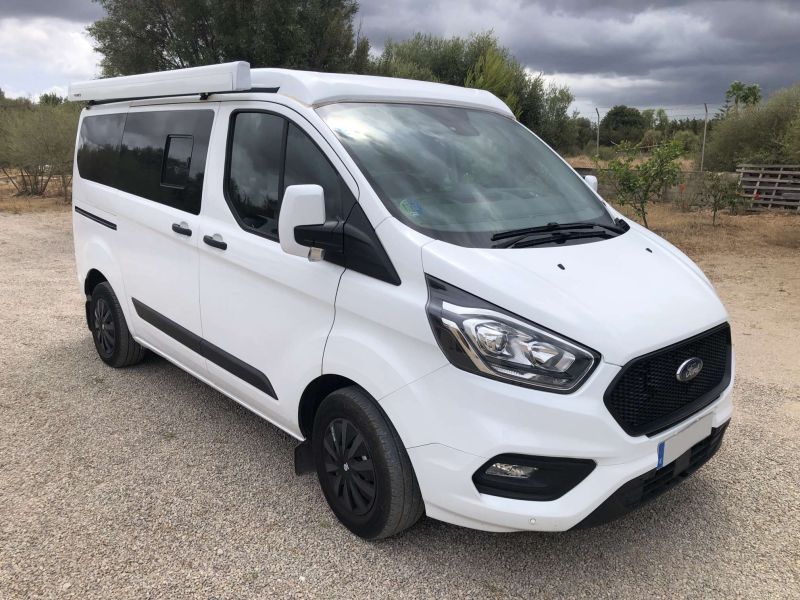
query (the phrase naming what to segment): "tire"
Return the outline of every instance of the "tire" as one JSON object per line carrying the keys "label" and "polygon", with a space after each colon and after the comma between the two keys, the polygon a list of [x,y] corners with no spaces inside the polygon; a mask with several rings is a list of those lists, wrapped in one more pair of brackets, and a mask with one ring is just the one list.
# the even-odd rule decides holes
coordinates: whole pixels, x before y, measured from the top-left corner
{"label": "tire", "polygon": [[95,347],[100,358],[108,365],[117,368],[133,365],[142,361],[146,354],[146,349],[136,342],[130,334],[125,318],[117,298],[107,281],[96,285],[91,295],[90,306],[90,323]]}
{"label": "tire", "polygon": [[408,455],[392,425],[374,401],[358,387],[353,386],[334,391],[324,399],[315,416],[312,437],[312,450],[320,486],[331,509],[342,524],[359,537],[370,540],[381,539],[395,535],[415,524],[424,513],[424,506],[418,484]]}

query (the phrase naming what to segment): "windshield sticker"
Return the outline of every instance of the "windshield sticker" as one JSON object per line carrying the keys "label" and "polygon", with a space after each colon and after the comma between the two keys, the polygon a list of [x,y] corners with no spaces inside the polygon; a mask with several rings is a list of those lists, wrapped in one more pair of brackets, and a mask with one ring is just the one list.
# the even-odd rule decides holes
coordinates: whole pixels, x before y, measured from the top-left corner
{"label": "windshield sticker", "polygon": [[421,216],[423,211],[421,205],[415,200],[403,199],[399,205],[400,210],[407,216],[413,218]]}

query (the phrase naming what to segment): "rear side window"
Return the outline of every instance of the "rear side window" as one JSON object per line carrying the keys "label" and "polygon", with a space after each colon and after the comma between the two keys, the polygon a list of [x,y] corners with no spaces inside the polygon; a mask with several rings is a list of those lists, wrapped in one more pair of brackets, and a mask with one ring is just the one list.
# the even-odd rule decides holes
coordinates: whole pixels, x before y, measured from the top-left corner
{"label": "rear side window", "polygon": [[353,196],[335,169],[310,137],[294,124],[275,114],[260,112],[238,112],[232,117],[226,184],[226,195],[231,209],[242,227],[272,239],[278,239],[278,220],[284,189],[291,185],[316,184],[324,188],[327,219],[341,218],[343,198]]}
{"label": "rear side window", "polygon": [[84,179],[107,185],[113,186],[118,162],[120,146],[126,116],[125,112],[115,114],[93,115],[84,117],[81,124],[77,153],[77,163],[80,176]]}
{"label": "rear side window", "polygon": [[134,112],[127,115],[120,152],[120,158],[115,187],[123,191],[194,214],[200,213],[202,188],[208,145],[214,113],[208,110],[181,110],[177,111]]}

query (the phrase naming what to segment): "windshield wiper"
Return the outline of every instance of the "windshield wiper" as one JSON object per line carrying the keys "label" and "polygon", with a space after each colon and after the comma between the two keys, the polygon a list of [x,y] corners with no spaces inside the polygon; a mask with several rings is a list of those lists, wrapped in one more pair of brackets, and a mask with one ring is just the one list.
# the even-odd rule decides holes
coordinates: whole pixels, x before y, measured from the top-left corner
{"label": "windshield wiper", "polygon": [[569,240],[591,238],[611,238],[615,236],[609,231],[602,229],[595,231],[583,231],[563,232],[559,231],[549,232],[546,237],[539,237],[532,239],[519,239],[509,244],[502,246],[508,248],[524,248],[538,245],[551,244],[561,244]]}
{"label": "windshield wiper", "polygon": [[624,233],[630,227],[623,221],[619,219],[615,221],[617,226],[613,226],[599,223],[585,222],[563,223],[552,222],[542,226],[514,229],[493,234],[490,239],[494,241],[525,235],[543,232],[578,229],[583,229],[602,228],[618,234]]}
{"label": "windshield wiper", "polygon": [[529,236],[542,233],[548,233],[572,230],[593,229],[599,228],[618,235],[626,232],[630,227],[623,219],[616,219],[614,222],[616,226],[599,223],[585,222],[563,223],[552,222],[542,226],[515,229],[496,233],[490,237],[491,241],[496,241],[510,239],[514,240],[504,244],[497,244],[493,247],[509,247],[515,245],[517,241]]}

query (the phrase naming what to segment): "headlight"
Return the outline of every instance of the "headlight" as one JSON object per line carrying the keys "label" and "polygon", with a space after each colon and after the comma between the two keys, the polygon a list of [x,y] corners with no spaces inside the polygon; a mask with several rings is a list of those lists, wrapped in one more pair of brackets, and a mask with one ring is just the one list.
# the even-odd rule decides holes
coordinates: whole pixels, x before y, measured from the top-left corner
{"label": "headlight", "polygon": [[473,373],[507,382],[555,392],[566,393],[576,390],[593,369],[600,357],[596,352],[503,310],[464,291],[430,276],[426,276],[429,294],[427,310],[432,329],[443,352],[454,366]]}

